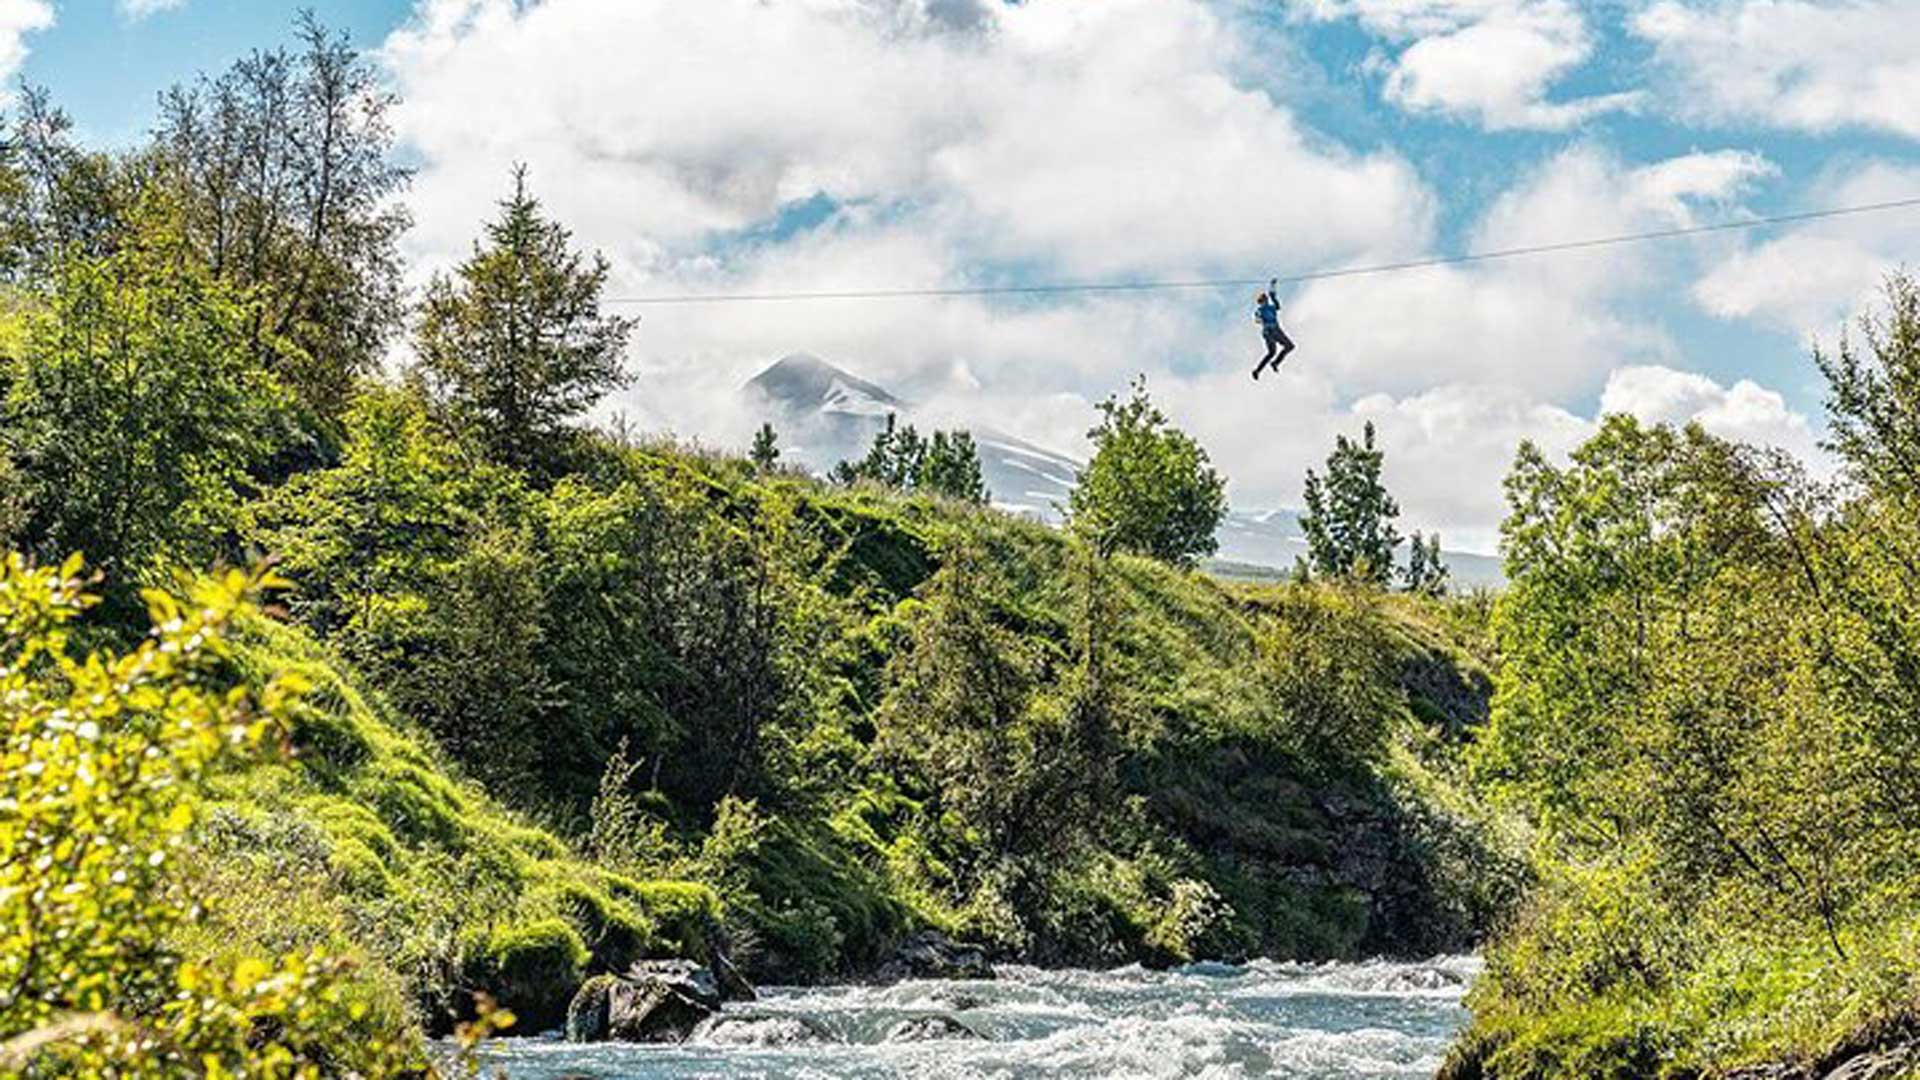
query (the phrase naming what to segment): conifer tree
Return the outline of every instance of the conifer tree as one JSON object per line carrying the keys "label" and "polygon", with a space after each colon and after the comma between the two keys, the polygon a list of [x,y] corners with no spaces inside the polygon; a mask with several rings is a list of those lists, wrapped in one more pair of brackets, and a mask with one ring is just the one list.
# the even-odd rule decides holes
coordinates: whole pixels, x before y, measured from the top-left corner
{"label": "conifer tree", "polygon": [[895,414],[889,414],[884,428],[877,433],[865,457],[858,461],[841,461],[830,474],[836,482],[849,485],[863,480],[904,491],[920,491],[983,504],[989,497],[982,474],[977,448],[970,433],[963,431],[935,431],[931,438],[922,437],[912,425],[900,425]]}
{"label": "conifer tree", "polygon": [[1409,549],[1409,561],[1404,573],[1404,584],[1407,592],[1427,596],[1444,596],[1448,590],[1450,570],[1441,556],[1439,533],[1424,537],[1417,530],[1412,537]]}
{"label": "conifer tree", "polygon": [[453,274],[437,276],[429,288],[416,340],[422,371],[440,406],[497,461],[529,470],[549,460],[568,423],[626,381],[621,356],[637,320],[602,314],[599,305],[609,268],[603,255],[586,256],[572,248],[570,231],[545,215],[528,188],[525,168],[515,169],[513,195],[502,203],[500,217],[485,227],[485,240]]}
{"label": "conifer tree", "polygon": [[777,434],[771,423],[763,423],[753,438],[749,454],[750,459],[760,473],[772,471],[780,457]]}
{"label": "conifer tree", "polygon": [[1306,511],[1300,523],[1307,540],[1312,571],[1322,576],[1347,577],[1383,585],[1392,578],[1394,551],[1402,541],[1393,524],[1400,509],[1381,481],[1384,453],[1376,447],[1374,426],[1367,422],[1361,443],[1339,435],[1324,478],[1309,469],[1305,486]]}
{"label": "conifer tree", "polygon": [[971,434],[965,431],[944,432],[936,431],[932,438],[915,480],[916,489],[967,502],[984,503],[989,497],[983,478],[977,449]]}

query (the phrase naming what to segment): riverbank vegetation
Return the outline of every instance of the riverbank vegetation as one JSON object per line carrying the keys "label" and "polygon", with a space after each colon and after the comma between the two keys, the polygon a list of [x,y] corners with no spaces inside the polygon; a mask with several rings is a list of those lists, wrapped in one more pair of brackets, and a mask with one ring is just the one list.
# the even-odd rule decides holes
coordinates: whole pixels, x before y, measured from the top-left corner
{"label": "riverbank vegetation", "polygon": [[1821,354],[1838,476],[1824,480],[1786,457],[1724,442],[1695,429],[1648,427],[1615,417],[1564,466],[1525,450],[1510,478],[1505,542],[1511,586],[1497,605],[1493,629],[1502,670],[1492,720],[1471,752],[1476,779],[1538,824],[1539,889],[1489,951],[1487,976],[1470,997],[1475,1023],[1448,1070],[1455,1077],[1715,1075],[1743,1066],[1782,1066],[1792,1076],[1884,1043],[1910,1042],[1920,979],[1916,778],[1920,778],[1920,576],[1913,561],[1920,515],[1920,293],[1910,279],[1894,277],[1879,308],[1833,354]]}
{"label": "riverbank vegetation", "polygon": [[[590,429],[586,412],[622,379],[618,359],[634,325],[599,311],[606,266],[545,213],[523,171],[466,261],[407,306],[395,241],[405,228],[382,96],[360,58],[309,19],[298,52],[262,54],[168,98],[152,143],[114,155],[80,147],[45,95],[27,94],[0,170],[7,303],[0,321],[0,545],[20,553],[0,592],[8,649],[9,780],[42,801],[7,810],[7,996],[0,999],[0,1068],[301,1075],[419,1067],[422,1033],[552,1028],[582,981],[645,957],[730,955],[754,977],[796,981],[858,976],[913,929],[936,928],[1013,959],[1075,964],[1428,953],[1467,946],[1513,896],[1520,871],[1509,839],[1464,791],[1457,753],[1486,710],[1489,656],[1474,608],[1338,580],[1258,588],[1223,584],[1191,571],[1223,509],[1220,479],[1140,389],[1107,405],[1093,476],[1064,532],[988,510],[971,438],[889,431],[881,452],[834,484],[779,468],[770,429],[750,461]],[[383,373],[380,360],[404,334],[417,363]],[[128,664],[152,673],[103,686]]]}
{"label": "riverbank vegetation", "polygon": [[403,187],[377,79],[343,42],[306,19],[297,52],[261,54],[167,97],[151,143],[111,154],[80,146],[45,94],[24,93],[0,159],[0,550],[0,713],[8,727],[0,817],[0,1072],[370,1076],[425,1067],[424,1035],[554,1028],[581,983],[646,958],[726,959],[767,981],[859,978],[911,932],[934,929],[1013,960],[1073,965],[1432,954],[1491,942],[1470,1030],[1447,1068],[1454,1077],[1708,1076],[1760,1064],[1808,1065],[1913,1031],[1920,980],[1915,779],[1920,767],[1920,291],[1901,278],[1856,337],[1823,356],[1839,475],[1688,430],[1612,418],[1567,462],[1524,449],[1509,479],[1505,593],[1450,598],[1436,538],[1416,535],[1405,567],[1373,431],[1342,440],[1306,485],[1308,556],[1283,585],[1234,584],[1197,572],[1225,510],[1224,480],[1138,383],[1088,416],[1095,451],[1059,529],[992,511],[971,435],[890,424],[830,481],[786,466],[770,423],[743,458],[590,426],[637,326],[601,310],[607,265],[541,207],[536,176],[502,170],[504,201],[467,258],[409,304],[398,254]]}

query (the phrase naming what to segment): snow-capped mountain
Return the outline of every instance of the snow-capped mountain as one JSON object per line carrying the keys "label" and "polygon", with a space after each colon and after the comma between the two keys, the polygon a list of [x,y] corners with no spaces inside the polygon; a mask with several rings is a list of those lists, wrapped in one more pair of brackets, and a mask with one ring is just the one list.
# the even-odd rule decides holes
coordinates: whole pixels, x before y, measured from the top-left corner
{"label": "snow-capped mountain", "polygon": [[[926,429],[927,425],[916,419],[914,407],[885,389],[810,354],[795,354],[782,358],[748,382],[744,389],[750,403],[764,410],[780,433],[785,455],[808,468],[823,473],[839,461],[862,456],[889,414]],[[975,427],[972,431],[980,456],[983,476],[995,507],[1057,522],[1082,463],[992,428]]]}
{"label": "snow-capped mountain", "polygon": [[744,389],[791,413],[884,418],[888,413],[908,409],[905,404],[889,392],[810,354],[796,353],[782,358],[749,381]]}
{"label": "snow-capped mountain", "polygon": [[[785,459],[823,473],[839,461],[861,457],[890,414],[924,429],[929,425],[916,419],[914,406],[879,386],[810,354],[791,354],[774,363],[742,387],[749,404],[777,427]],[[985,480],[994,506],[1057,524],[1083,462],[989,427],[972,428]],[[1279,576],[1308,552],[1296,510],[1231,510],[1218,533],[1220,561],[1234,564],[1242,576]],[[1503,580],[1498,558],[1449,552],[1445,556],[1456,582],[1466,585],[1499,585]]]}

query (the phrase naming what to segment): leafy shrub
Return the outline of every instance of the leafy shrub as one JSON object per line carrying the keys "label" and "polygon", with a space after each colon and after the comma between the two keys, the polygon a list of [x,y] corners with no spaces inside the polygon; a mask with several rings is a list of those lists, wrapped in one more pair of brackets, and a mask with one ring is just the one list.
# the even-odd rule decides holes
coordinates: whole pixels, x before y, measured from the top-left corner
{"label": "leafy shrub", "polygon": [[365,1012],[351,1003],[345,968],[322,954],[195,959],[180,957],[172,944],[210,897],[193,895],[175,869],[199,810],[198,787],[210,774],[271,756],[301,680],[282,677],[254,693],[230,683],[224,634],[274,578],[237,572],[196,586],[187,602],[157,591],[145,594],[155,633],[130,653],[75,657],[68,650],[72,622],[93,600],[83,590],[78,557],[55,569],[32,569],[16,554],[0,570],[1,713],[9,730],[0,775],[10,808],[0,822],[0,924],[10,939],[0,945],[0,977],[16,989],[0,1003],[0,1057],[6,1067],[87,1074],[315,1076],[349,1070],[381,1076],[418,1063],[411,1043],[393,1030],[358,1030]]}

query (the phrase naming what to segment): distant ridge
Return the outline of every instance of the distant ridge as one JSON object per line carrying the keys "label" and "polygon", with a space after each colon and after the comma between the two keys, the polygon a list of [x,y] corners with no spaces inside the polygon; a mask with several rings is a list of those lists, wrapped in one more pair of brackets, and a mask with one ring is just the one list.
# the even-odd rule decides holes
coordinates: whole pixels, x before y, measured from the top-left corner
{"label": "distant ridge", "polygon": [[[821,473],[840,461],[861,456],[890,413],[905,423],[917,423],[914,406],[881,386],[809,353],[792,353],[779,359],[744,384],[741,393],[778,428],[787,459]],[[994,507],[1058,524],[1083,462],[990,427],[973,427],[983,473]],[[1253,579],[1279,579],[1308,551],[1295,510],[1283,509],[1232,509],[1218,532],[1220,563],[1229,576]],[[1446,551],[1445,558],[1457,584],[1497,586],[1505,581],[1500,559]]]}

